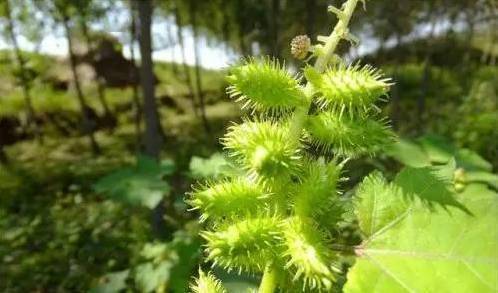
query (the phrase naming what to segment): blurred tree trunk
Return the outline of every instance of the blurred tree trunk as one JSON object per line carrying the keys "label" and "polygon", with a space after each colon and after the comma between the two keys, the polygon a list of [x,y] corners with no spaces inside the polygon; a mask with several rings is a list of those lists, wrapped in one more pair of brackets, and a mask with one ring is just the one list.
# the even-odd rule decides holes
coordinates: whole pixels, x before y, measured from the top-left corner
{"label": "blurred tree trunk", "polygon": [[11,41],[13,46],[19,69],[20,77],[21,84],[26,107],[27,117],[27,128],[33,127],[34,134],[40,144],[44,143],[43,142],[43,137],[39,126],[36,120],[36,114],[32,103],[30,83],[26,74],[25,60],[19,47],[15,33],[14,25],[14,21],[11,13],[9,0],[6,0],[4,6],[7,19],[7,26]]}
{"label": "blurred tree trunk", "polygon": [[207,120],[205,108],[205,101],[204,92],[202,88],[202,81],[200,69],[200,61],[198,39],[198,32],[197,17],[195,9],[195,1],[191,0],[189,2],[189,12],[191,20],[193,33],[194,49],[195,69],[195,73],[196,91],[198,95],[198,99],[200,104],[201,120],[202,118],[203,125],[207,133],[210,131],[210,128]]}
{"label": "blurred tree trunk", "polygon": [[220,7],[219,8],[222,12],[223,18],[221,26],[222,38],[223,41],[225,45],[226,52],[227,54],[229,53],[230,43],[230,13],[228,4],[226,3],[223,0],[218,3],[220,3]]}
{"label": "blurred tree trunk", "polygon": [[306,2],[306,33],[310,38],[314,39],[315,33],[315,28],[316,8],[316,0],[305,0]]}
{"label": "blurred tree trunk", "polygon": [[238,28],[239,44],[240,50],[243,56],[248,56],[250,55],[248,47],[246,43],[245,34],[242,28],[241,29],[241,24],[239,24]]}
{"label": "blurred tree trunk", "polygon": [[[143,98],[143,106],[145,125],[145,133],[144,138],[145,154],[153,158],[158,161],[160,160],[160,153],[164,139],[159,116],[155,95],[155,80],[153,71],[152,52],[151,27],[153,11],[152,0],[141,0],[137,4],[139,19],[139,39],[141,58],[141,74],[140,72]],[[160,238],[171,238],[173,231],[165,222],[164,217],[166,206],[171,206],[170,201],[165,198],[154,208],[152,218],[152,227],[155,235]]]}
{"label": "blurred tree trunk", "polygon": [[279,27],[280,7],[281,3],[280,0],[271,0],[271,13],[268,13],[270,28],[270,42],[271,46],[270,53],[274,58],[280,59],[281,55],[279,43]]}
{"label": "blurred tree trunk", "polygon": [[433,47],[431,43],[433,39],[435,34],[436,20],[433,16],[434,12],[434,5],[430,5],[429,14],[429,19],[431,24],[429,36],[427,37],[428,43],[427,47],[425,49],[425,55],[423,63],[424,64],[420,95],[418,96],[417,103],[417,122],[418,134],[421,135],[424,129],[424,115],[425,111],[426,99],[430,87],[431,75],[431,70],[432,62],[431,64],[432,52]]}
{"label": "blurred tree trunk", "polygon": [[[97,96],[100,103],[104,112],[103,118],[108,122],[115,121],[115,118],[109,108],[106,98],[105,93],[106,91],[105,84],[98,76],[95,69],[95,74],[93,80],[97,88]],[[87,48],[87,50],[93,61],[93,43],[90,37],[87,24],[85,15],[80,15],[81,23],[81,27],[83,35]],[[111,125],[105,125],[108,126],[113,126],[111,122]]]}
{"label": "blurred tree trunk", "polygon": [[69,25],[69,17],[62,11],[63,20],[62,22],[68,44],[68,50],[72,74],[73,76],[75,89],[77,94],[77,98],[79,103],[82,114],[82,123],[83,132],[88,136],[90,143],[91,148],[94,155],[100,154],[100,148],[96,141],[94,134],[96,123],[97,122],[92,119],[91,108],[86,105],[85,99],[81,88],[80,81],[76,66],[76,57],[73,50],[73,46],[71,33]]}
{"label": "blurred tree trunk", "polygon": [[[139,95],[138,86],[133,78],[132,92],[132,96],[133,102],[135,109],[134,121],[135,135],[135,149],[138,154],[141,150],[141,128],[142,112],[142,108]],[[135,1],[131,0],[130,3],[131,7],[130,12],[131,17],[130,34],[130,53],[131,61],[133,68],[137,68],[134,45],[136,44],[137,37],[136,30],[137,26],[136,25]]]}
{"label": "blurred tree trunk", "polygon": [[246,17],[248,17],[244,14],[246,13],[246,9],[244,0],[238,0],[237,3],[235,11],[236,11],[237,27],[237,31],[239,43],[240,50],[243,56],[247,56],[252,55],[251,53],[252,49],[249,41],[249,45],[247,44],[248,36],[246,36]]}
{"label": "blurred tree trunk", "polygon": [[199,115],[195,99],[195,94],[188,64],[186,62],[186,56],[182,24],[181,17],[178,7],[177,3],[175,1],[175,6],[174,11],[175,21],[177,28],[177,37],[180,45],[182,58],[182,64],[185,76],[185,80],[189,91],[192,108],[195,116],[198,117]]}
{"label": "blurred tree trunk", "polygon": [[137,6],[139,14],[139,20],[140,26],[139,35],[139,39],[141,58],[141,81],[143,98],[145,121],[145,135],[144,139],[145,153],[149,156],[159,160],[160,151],[163,144],[163,138],[161,134],[162,133],[155,95],[155,80],[153,71],[151,33],[151,20],[153,8],[151,0],[145,0],[143,1],[138,1]]}
{"label": "blurred tree trunk", "polygon": [[[392,122],[392,126],[394,130],[398,130],[399,124],[400,110],[400,101],[399,86],[396,82],[399,76],[399,60],[395,60],[393,74],[393,76],[395,83],[391,91],[391,113],[390,118]],[[401,34],[397,33],[396,36],[396,49],[401,45]]]}

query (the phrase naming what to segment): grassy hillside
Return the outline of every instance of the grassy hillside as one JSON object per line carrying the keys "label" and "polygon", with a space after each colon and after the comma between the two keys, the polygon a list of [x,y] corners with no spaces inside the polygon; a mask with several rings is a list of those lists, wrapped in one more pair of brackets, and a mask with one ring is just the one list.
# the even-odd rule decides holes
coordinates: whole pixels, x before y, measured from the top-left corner
{"label": "grassy hillside", "polygon": [[[36,75],[32,88],[34,108],[39,112],[78,111],[78,106],[74,91],[71,87],[67,91],[54,89],[48,81],[70,81],[69,67],[66,60],[56,57],[30,53],[25,53],[29,61],[27,65],[31,72]],[[12,60],[11,52],[6,50],[0,50],[0,97],[0,116],[17,115],[24,111],[24,102],[21,90],[16,81]],[[182,98],[187,98],[189,90],[185,81],[185,75],[182,65],[162,62],[155,62],[155,72],[159,80],[156,93],[158,98],[165,96],[169,96],[179,100],[178,103],[184,105]],[[201,69],[203,90],[208,93],[208,100],[218,100],[223,95],[224,73],[220,71]],[[103,110],[97,99],[97,90],[86,71],[82,68],[82,80],[83,88],[88,104],[99,112]],[[130,103],[132,94],[130,88],[121,89],[109,88],[106,93],[109,103],[113,108],[121,104]],[[194,68],[189,66],[190,76],[194,78]]]}

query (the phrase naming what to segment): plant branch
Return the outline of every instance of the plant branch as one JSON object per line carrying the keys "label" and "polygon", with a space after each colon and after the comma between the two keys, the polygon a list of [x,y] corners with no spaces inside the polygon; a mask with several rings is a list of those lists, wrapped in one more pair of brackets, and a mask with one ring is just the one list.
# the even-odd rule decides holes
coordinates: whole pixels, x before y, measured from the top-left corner
{"label": "plant branch", "polygon": [[[334,10],[338,18],[338,21],[329,37],[324,38],[325,44],[321,47],[314,65],[315,70],[321,73],[325,70],[329,62],[333,57],[337,46],[340,40],[347,38],[349,32],[348,27],[350,20],[359,0],[348,0],[343,5],[341,10]],[[311,106],[312,101],[313,89],[312,84],[308,82],[303,92],[308,100],[304,106],[297,109],[292,120],[292,123],[290,127],[291,139],[296,142],[298,141],[301,135],[303,124]]]}
{"label": "plant branch", "polygon": [[276,288],[277,284],[277,272],[272,262],[269,262],[266,267],[258,290],[258,293],[273,293]]}

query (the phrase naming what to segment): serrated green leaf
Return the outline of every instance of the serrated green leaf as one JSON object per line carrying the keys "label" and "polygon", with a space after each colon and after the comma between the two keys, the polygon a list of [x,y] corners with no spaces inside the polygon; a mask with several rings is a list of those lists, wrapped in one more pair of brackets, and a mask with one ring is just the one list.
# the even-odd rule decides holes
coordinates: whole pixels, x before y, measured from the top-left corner
{"label": "serrated green leaf", "polygon": [[404,196],[411,199],[416,198],[425,204],[430,208],[433,208],[438,205],[447,208],[445,207],[451,206],[456,207],[468,213],[471,213],[467,208],[455,199],[451,181],[453,173],[455,169],[455,165],[454,161],[450,161],[447,165],[436,167],[412,168],[408,167],[402,170],[396,177],[394,183],[401,188]]}
{"label": "serrated green leaf", "polygon": [[457,170],[457,164],[454,158],[450,158],[446,163],[446,164],[441,165],[437,165],[427,168],[429,169],[443,182],[448,183],[453,182],[456,170]]}
{"label": "serrated green leaf", "polygon": [[467,208],[475,215],[473,217],[457,209],[452,209],[448,212],[439,208],[433,211],[428,211],[425,206],[416,200],[406,215],[400,216],[400,220],[383,232],[367,239],[357,251],[359,258],[348,274],[348,280],[344,288],[344,292],[495,292],[498,288],[498,231],[495,226],[498,221],[498,195],[482,185],[469,188],[460,197]]}
{"label": "serrated green leaf", "polygon": [[409,206],[404,197],[400,188],[394,184],[389,183],[385,180],[380,172],[374,172],[365,178],[358,188],[355,199],[355,214],[357,215],[360,227],[363,234],[368,237],[373,235],[392,223],[394,219],[406,212]]}

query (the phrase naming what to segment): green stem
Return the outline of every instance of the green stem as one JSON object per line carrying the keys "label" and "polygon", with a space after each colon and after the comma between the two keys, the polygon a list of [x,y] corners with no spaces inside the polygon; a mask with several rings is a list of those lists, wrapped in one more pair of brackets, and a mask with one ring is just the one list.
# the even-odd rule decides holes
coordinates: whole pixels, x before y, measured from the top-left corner
{"label": "green stem", "polygon": [[[341,12],[337,15],[339,19],[331,34],[326,39],[326,41],[322,49],[315,62],[314,67],[318,72],[323,72],[334,55],[337,46],[340,40],[345,38],[349,32],[348,27],[351,17],[359,0],[349,0],[343,4]],[[311,84],[308,82],[303,92],[309,101],[304,106],[297,109],[292,120],[290,127],[291,139],[297,143],[300,139],[304,123],[308,114],[312,102],[313,88]]]}
{"label": "green stem", "polygon": [[349,32],[348,27],[351,17],[359,0],[349,0],[344,3],[340,14],[337,15],[339,19],[334,29],[328,38],[323,48],[323,52],[317,59],[314,66],[317,71],[322,72],[325,70],[327,65],[329,61],[333,56],[336,48],[340,40],[345,38]]}
{"label": "green stem", "polygon": [[268,263],[268,264],[265,269],[258,291],[258,293],[273,293],[277,286],[277,273],[276,269],[273,265],[272,263]]}

